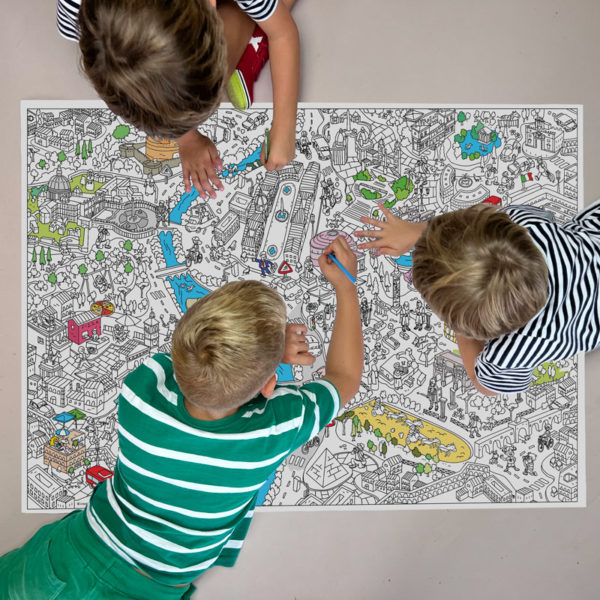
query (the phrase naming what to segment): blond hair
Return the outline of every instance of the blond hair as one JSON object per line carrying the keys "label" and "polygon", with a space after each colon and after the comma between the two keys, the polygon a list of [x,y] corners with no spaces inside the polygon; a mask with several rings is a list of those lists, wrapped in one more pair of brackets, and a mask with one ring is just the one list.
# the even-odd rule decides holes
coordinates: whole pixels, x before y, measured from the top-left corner
{"label": "blond hair", "polygon": [[83,0],[79,14],[81,64],[97,92],[112,111],[140,129],[154,136],[176,138],[195,128],[217,109],[226,73],[226,49],[222,22],[214,8],[205,0]]}
{"label": "blond hair", "polygon": [[284,352],[286,314],[285,304],[279,295],[269,287],[257,281],[231,282],[204,297],[189,308],[179,322],[173,334],[172,347],[172,357],[176,380],[186,399],[210,412],[220,412],[237,408],[256,395],[261,388],[275,372]]}
{"label": "blond hair", "polygon": [[413,253],[413,283],[434,312],[459,334],[481,340],[491,339],[513,332],[527,323],[547,303],[548,269],[544,257],[524,227],[514,223],[507,214],[486,205],[477,205],[469,208],[437,216],[431,220],[416,244]]}

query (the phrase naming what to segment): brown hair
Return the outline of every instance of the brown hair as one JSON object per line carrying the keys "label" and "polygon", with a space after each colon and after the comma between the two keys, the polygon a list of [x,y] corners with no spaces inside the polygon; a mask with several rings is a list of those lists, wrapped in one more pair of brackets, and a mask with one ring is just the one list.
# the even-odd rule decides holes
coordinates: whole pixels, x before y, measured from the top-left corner
{"label": "brown hair", "polygon": [[469,208],[437,216],[431,220],[416,244],[413,253],[413,283],[434,312],[459,334],[481,340],[492,339],[516,330],[526,324],[544,305],[547,299],[548,271],[544,257],[524,227],[514,223],[507,214],[486,205],[477,205]]}
{"label": "brown hair", "polygon": [[79,16],[81,60],[82,66],[97,92],[111,110],[135,126],[152,135],[175,139],[196,127],[210,116],[218,106],[226,72],[226,49],[222,23],[215,9],[205,0],[82,0]]}
{"label": "brown hair", "polygon": [[243,281],[229,283],[204,297],[191,306],[180,320],[173,334],[172,347],[172,358],[177,383],[187,400],[209,411],[219,412],[239,407],[254,396],[275,372],[284,352],[286,311],[284,302],[275,291],[258,281]]}

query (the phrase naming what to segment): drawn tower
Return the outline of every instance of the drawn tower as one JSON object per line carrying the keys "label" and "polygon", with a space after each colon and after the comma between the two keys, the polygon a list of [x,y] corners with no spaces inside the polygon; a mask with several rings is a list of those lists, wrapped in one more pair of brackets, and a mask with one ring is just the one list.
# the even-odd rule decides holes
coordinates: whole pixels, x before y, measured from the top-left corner
{"label": "drawn tower", "polygon": [[393,302],[392,306],[395,311],[399,310],[401,301],[401,282],[402,274],[397,265],[392,275],[392,294]]}
{"label": "drawn tower", "polygon": [[144,337],[146,344],[152,349],[158,348],[159,344],[159,321],[155,318],[155,314],[152,308],[148,319],[144,321]]}

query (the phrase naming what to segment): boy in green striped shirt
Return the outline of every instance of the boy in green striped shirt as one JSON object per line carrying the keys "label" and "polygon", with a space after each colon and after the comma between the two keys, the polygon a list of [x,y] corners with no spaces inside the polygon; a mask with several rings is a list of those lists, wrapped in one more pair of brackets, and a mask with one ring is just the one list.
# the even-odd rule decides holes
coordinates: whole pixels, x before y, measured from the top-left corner
{"label": "boy in green striped shirt", "polygon": [[274,290],[256,281],[232,282],[199,300],[181,319],[173,336],[172,355],[156,354],[126,377],[119,399],[119,454],[114,477],[97,486],[85,511],[75,511],[62,520],[43,527],[26,545],[0,558],[0,597],[10,600],[136,598],[147,600],[191,597],[193,580],[212,565],[233,566],[248,530],[259,489],[289,454],[316,435],[357,392],[362,374],[363,350],[357,291],[351,281],[327,256],[332,252],[350,273],[356,276],[356,258],[345,240],[339,236],[319,258],[320,267],[337,292],[337,311],[323,379],[298,387],[277,385],[276,368],[280,361],[309,364],[315,359],[309,354],[302,325],[286,325],[285,305]]}

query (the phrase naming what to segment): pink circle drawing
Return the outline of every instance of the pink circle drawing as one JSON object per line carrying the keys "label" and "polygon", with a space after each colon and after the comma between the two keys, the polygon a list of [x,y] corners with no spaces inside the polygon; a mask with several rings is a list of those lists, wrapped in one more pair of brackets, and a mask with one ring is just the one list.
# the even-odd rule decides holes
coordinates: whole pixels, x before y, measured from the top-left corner
{"label": "pink circle drawing", "polygon": [[310,246],[311,250],[310,255],[311,260],[314,266],[318,266],[318,260],[327,246],[340,235],[345,238],[353,252],[354,252],[358,258],[360,255],[354,240],[350,235],[343,231],[333,230],[329,230],[318,233],[310,242]]}

